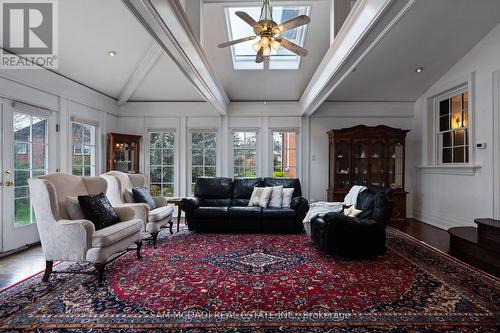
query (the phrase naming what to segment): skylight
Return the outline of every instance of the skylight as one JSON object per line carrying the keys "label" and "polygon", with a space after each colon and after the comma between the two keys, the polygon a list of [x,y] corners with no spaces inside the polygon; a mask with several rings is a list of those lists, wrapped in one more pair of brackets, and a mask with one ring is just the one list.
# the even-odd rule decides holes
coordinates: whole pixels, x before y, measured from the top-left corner
{"label": "skylight", "polygon": [[[254,35],[252,28],[238,17],[235,13],[237,11],[245,11],[257,21],[260,16],[261,7],[230,7],[225,10],[229,40],[233,40],[249,36]],[[256,41],[250,41],[231,46],[231,51],[234,68],[236,70],[264,70],[265,63],[255,63],[256,51],[251,47]],[[269,69],[274,70],[298,70],[300,66],[300,57],[281,47],[277,50],[272,50],[269,65]],[[273,8],[273,20],[279,24],[297,16],[310,14],[310,6],[278,6]],[[304,45],[307,26],[304,26],[288,31],[282,34],[283,37],[301,46]]]}

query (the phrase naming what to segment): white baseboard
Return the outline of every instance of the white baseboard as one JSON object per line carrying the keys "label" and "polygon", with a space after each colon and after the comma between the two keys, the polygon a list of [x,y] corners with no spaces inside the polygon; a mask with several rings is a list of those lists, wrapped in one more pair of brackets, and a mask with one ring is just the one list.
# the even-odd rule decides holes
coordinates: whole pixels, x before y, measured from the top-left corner
{"label": "white baseboard", "polygon": [[475,224],[473,220],[469,221],[456,217],[443,214],[436,212],[428,212],[430,211],[423,212],[422,210],[414,208],[413,211],[413,218],[420,221],[434,226],[442,229],[447,230],[452,227],[463,226],[474,226]]}

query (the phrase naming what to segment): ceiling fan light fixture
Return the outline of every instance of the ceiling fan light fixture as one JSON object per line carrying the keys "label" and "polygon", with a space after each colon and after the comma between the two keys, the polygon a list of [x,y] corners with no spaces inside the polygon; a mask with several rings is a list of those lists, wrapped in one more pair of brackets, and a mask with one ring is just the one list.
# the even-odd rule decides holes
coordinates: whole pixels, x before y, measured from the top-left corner
{"label": "ceiling fan light fixture", "polygon": [[257,42],[252,45],[253,49],[257,52],[260,50],[261,46],[260,41]]}
{"label": "ceiling fan light fixture", "polygon": [[277,50],[280,46],[281,44],[275,40],[271,40],[270,45],[273,50]]}
{"label": "ceiling fan light fixture", "polygon": [[263,36],[260,41],[261,46],[264,47],[268,47],[270,42],[269,38],[265,36]]}
{"label": "ceiling fan light fixture", "polygon": [[271,48],[269,47],[265,47],[263,51],[263,56],[265,57],[269,57],[271,54]]}

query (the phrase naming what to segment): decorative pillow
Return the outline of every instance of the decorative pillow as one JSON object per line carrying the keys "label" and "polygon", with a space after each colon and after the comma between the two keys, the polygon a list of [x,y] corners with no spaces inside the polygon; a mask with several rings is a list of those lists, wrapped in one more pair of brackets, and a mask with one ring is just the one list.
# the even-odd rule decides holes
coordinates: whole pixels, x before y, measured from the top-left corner
{"label": "decorative pillow", "polygon": [[121,221],[116,212],[107,198],[103,193],[99,193],[101,194],[95,195],[78,196],[78,201],[80,205],[81,209],[84,214],[86,219],[90,220],[95,226],[96,231],[110,226]]}
{"label": "decorative pillow", "polygon": [[126,188],[123,194],[123,196],[125,203],[135,203],[135,201],[132,189],[130,188]]}
{"label": "decorative pillow", "polygon": [[69,215],[70,219],[74,220],[78,220],[85,219],[85,216],[81,208],[77,197],[66,197],[65,201],[66,207],[66,209]]}
{"label": "decorative pillow", "polygon": [[272,191],[271,196],[269,202],[269,207],[280,208],[281,208],[282,204],[283,192],[283,186],[274,186],[273,188],[272,186]]}
{"label": "decorative pillow", "polygon": [[253,190],[248,206],[259,206],[259,204],[260,198],[264,189],[263,187],[254,187]]}
{"label": "decorative pillow", "polygon": [[132,189],[133,195],[136,203],[146,203],[150,208],[150,210],[157,208],[156,204],[148,190],[144,187],[137,187]]}
{"label": "decorative pillow", "polygon": [[344,215],[348,216],[349,217],[357,217],[362,211],[363,210],[359,210],[353,207],[355,206],[353,205],[346,209],[344,209]]}
{"label": "decorative pillow", "polygon": [[272,192],[273,188],[271,187],[265,187],[260,198],[259,202],[259,206],[263,208],[267,208]]}
{"label": "decorative pillow", "polygon": [[283,188],[282,203],[282,208],[290,208],[291,202],[293,197],[294,189],[295,188]]}

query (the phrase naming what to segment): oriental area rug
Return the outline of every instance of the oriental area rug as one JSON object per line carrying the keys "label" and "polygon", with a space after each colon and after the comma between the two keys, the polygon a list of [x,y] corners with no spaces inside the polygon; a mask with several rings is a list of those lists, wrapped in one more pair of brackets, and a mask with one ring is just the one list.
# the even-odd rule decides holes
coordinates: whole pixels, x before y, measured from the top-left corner
{"label": "oriental area rug", "polygon": [[[194,234],[186,230],[160,240],[157,250],[145,245],[142,260],[138,260],[132,251],[108,265],[106,282],[103,288],[97,288],[95,277],[91,275],[55,274],[48,283],[42,283],[40,273],[0,292],[0,330],[8,332],[284,332],[496,332],[500,321],[500,280],[462,263],[396,230],[389,228],[386,255],[367,260],[348,260],[319,253],[305,234],[294,235],[240,234]],[[93,270],[90,265],[58,264],[56,269]]]}

